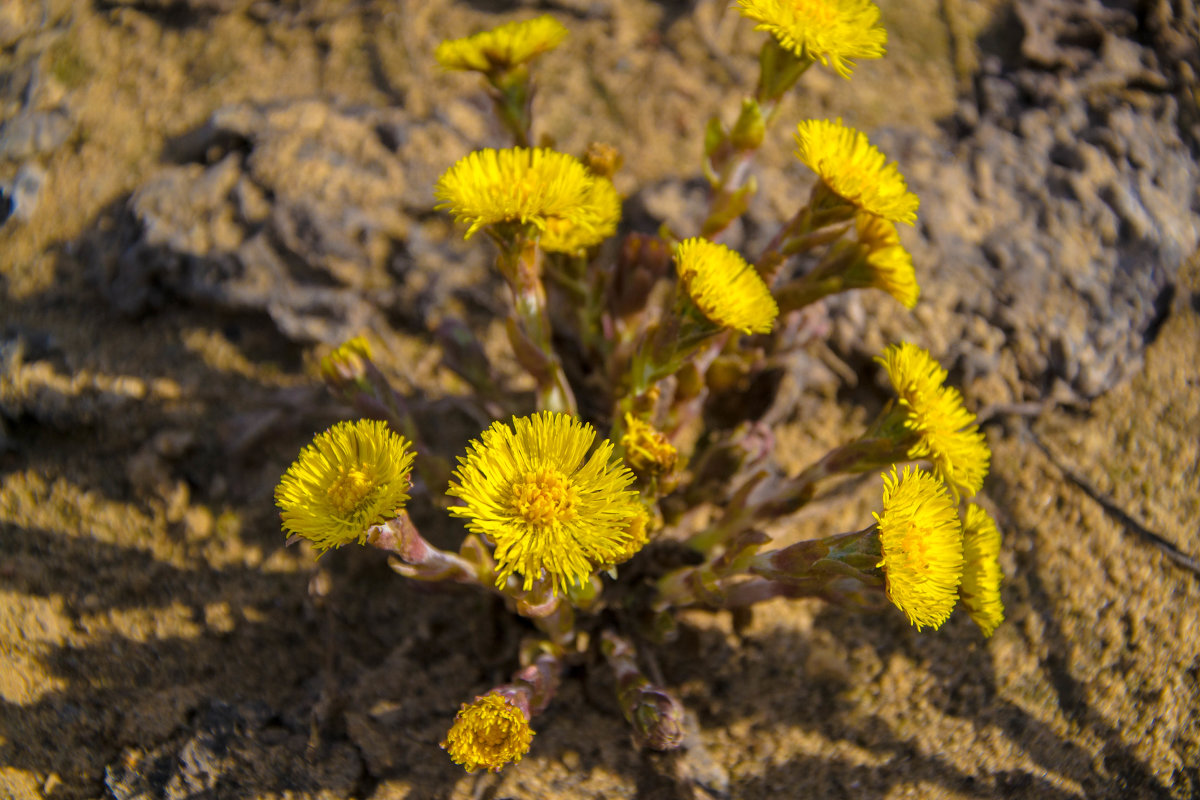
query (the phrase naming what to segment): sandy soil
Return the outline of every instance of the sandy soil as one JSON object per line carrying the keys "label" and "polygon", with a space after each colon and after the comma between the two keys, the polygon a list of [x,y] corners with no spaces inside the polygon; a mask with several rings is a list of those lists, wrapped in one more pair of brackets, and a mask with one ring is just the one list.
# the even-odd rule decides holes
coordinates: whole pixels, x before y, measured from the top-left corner
{"label": "sandy soil", "polygon": [[[898,612],[867,616],[814,602],[770,602],[737,629],[727,614],[687,613],[677,641],[652,655],[696,719],[687,751],[667,756],[635,751],[603,678],[574,669],[521,764],[497,776],[467,776],[436,747],[460,702],[504,679],[525,626],[485,599],[406,584],[374,553],[344,549],[315,564],[310,550],[284,547],[271,494],[280,474],[311,433],[346,415],[314,380],[312,338],[288,333],[272,309],[167,293],[158,302],[123,310],[104,271],[121,256],[127,210],[152,179],[179,169],[176,154],[219,108],[320,98],[382,114],[402,112],[407,137],[394,156],[400,216],[377,223],[382,248],[358,271],[330,261],[354,292],[392,291],[390,310],[368,312],[386,369],[417,395],[448,451],[473,432],[462,416],[437,417],[463,387],[439,368],[429,332],[436,320],[495,303],[499,288],[445,220],[431,214],[430,180],[470,147],[499,140],[471,79],[435,71],[430,54],[437,40],[532,11],[464,2],[9,0],[0,10],[1,121],[27,110],[67,109],[70,130],[59,136],[51,114],[25,151],[14,144],[0,164],[0,180],[11,182],[28,163],[43,171],[38,201],[0,229],[0,798],[589,798],[594,797],[1135,798],[1200,797],[1200,577],[1167,551],[1200,554],[1200,258],[1184,264],[1140,368],[1092,401],[1047,395],[1011,369],[999,379],[977,374],[963,387],[975,409],[999,402],[985,425],[996,458],[982,497],[1004,530],[1006,623],[987,641],[961,613],[936,633],[912,631]],[[546,6],[570,26],[575,44],[544,59],[538,129],[571,152],[598,138],[620,144],[627,160],[618,188],[642,196],[646,214],[687,219],[688,202],[665,177],[697,174],[695,145],[708,114],[736,109],[738,88],[752,81],[757,34],[722,5],[627,0],[611,5],[568,0]],[[893,42],[888,60],[861,64],[852,83],[815,71],[784,116],[844,114],[866,129],[885,124],[936,133],[979,68],[974,38],[1011,10],[1005,2],[883,3]],[[797,393],[797,410],[776,432],[798,465],[855,430],[868,415],[859,395],[816,384]],[[868,516],[876,489],[861,485],[820,504],[782,535],[851,529]],[[785,202],[789,140],[777,130],[762,154],[765,208]],[[286,174],[274,186],[313,194],[329,190],[323,173]],[[397,239],[428,258],[407,274],[389,271]],[[913,328],[933,330],[959,312],[934,305]],[[219,214],[204,227],[207,253],[221,250]],[[226,154],[213,142],[196,163],[210,168]],[[897,312],[873,298],[863,302],[885,322]],[[432,536],[449,545],[459,530],[445,522]]]}

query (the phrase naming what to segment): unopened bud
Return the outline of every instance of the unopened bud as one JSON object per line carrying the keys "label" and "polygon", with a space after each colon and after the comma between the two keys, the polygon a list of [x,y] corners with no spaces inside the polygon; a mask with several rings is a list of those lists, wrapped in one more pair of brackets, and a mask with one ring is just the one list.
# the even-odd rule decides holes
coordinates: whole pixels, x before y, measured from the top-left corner
{"label": "unopened bud", "polygon": [[733,147],[739,150],[756,150],[761,144],[765,134],[766,126],[758,103],[753,98],[748,98],[743,101],[741,112],[730,133],[730,139]]}
{"label": "unopened bud", "polygon": [[684,709],[677,699],[666,690],[651,683],[641,672],[636,663],[636,654],[631,644],[611,631],[602,633],[601,649],[616,677],[618,701],[627,720],[632,725],[634,738],[638,745],[658,750],[671,750],[680,746],[683,739]]}
{"label": "unopened bud", "polygon": [[368,363],[371,359],[371,350],[366,338],[357,336],[344,343],[320,360],[321,374],[327,381],[336,386],[352,383],[357,383],[365,379]]}
{"label": "unopened bud", "polygon": [[677,465],[678,452],[665,435],[646,422],[627,413],[624,418],[626,429],[621,441],[622,446],[625,450],[625,462],[637,473],[644,476],[669,474]]}
{"label": "unopened bud", "polygon": [[611,179],[614,174],[619,170],[623,163],[623,157],[615,147],[606,143],[592,142],[588,147],[583,159],[586,167],[592,174]]}
{"label": "unopened bud", "polygon": [[675,749],[682,744],[684,711],[682,706],[676,698],[665,690],[647,683],[629,694],[631,703],[625,710],[633,729],[634,737],[639,745],[661,751]]}

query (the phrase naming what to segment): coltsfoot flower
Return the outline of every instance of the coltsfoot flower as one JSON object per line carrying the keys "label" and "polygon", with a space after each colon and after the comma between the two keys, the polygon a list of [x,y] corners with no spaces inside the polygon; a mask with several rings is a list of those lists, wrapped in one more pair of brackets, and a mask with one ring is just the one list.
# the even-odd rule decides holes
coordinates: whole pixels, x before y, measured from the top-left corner
{"label": "coltsfoot flower", "polygon": [[907,466],[899,477],[894,466],[890,475],[884,472],[883,513],[874,515],[877,522],[882,551],[881,566],[885,574],[887,596],[919,630],[923,626],[939,627],[949,616],[954,606],[963,568],[962,528],[953,501],[942,483],[929,473]]}
{"label": "coltsfoot flower", "polygon": [[642,475],[660,475],[671,472],[677,463],[678,455],[677,450],[670,442],[665,435],[649,424],[630,413],[626,413],[624,418],[625,428],[621,443],[625,451],[625,460],[634,471]]}
{"label": "coltsfoot flower", "polygon": [[513,420],[511,427],[498,421],[468,446],[467,454],[459,459],[448,494],[464,501],[465,505],[451,508],[451,514],[467,518],[467,528],[493,542],[498,570],[497,585],[502,585],[513,572],[521,574],[525,591],[545,572],[554,588],[564,592],[568,584],[584,585],[598,565],[612,564],[628,547],[633,537],[628,526],[637,509],[636,493],[629,489],[635,475],[618,460],[612,460],[613,444],[606,439],[587,457],[596,436],[594,428],[566,414],[543,412]]}
{"label": "coltsfoot flower", "polygon": [[360,380],[363,376],[365,371],[364,361],[369,361],[372,356],[371,349],[367,340],[361,336],[355,336],[338,347],[320,360],[320,369],[323,376],[327,379],[335,382]]}
{"label": "coltsfoot flower", "polygon": [[509,763],[518,763],[528,751],[534,734],[527,713],[513,703],[505,695],[493,692],[476,698],[474,702],[462,705],[446,738],[440,745],[451,757],[454,762],[462,766],[469,772],[485,769],[496,773]]}
{"label": "coltsfoot flower", "polygon": [[593,174],[592,184],[584,199],[579,215],[574,220],[564,217],[548,219],[538,242],[543,249],[550,252],[575,253],[594,246],[615,233],[621,217],[621,198],[615,187],[608,178]]}
{"label": "coltsfoot flower", "polygon": [[914,307],[919,297],[919,287],[917,283],[911,254],[901,245],[894,225],[886,219],[861,211],[856,217],[856,226],[859,243],[868,249],[862,263],[847,272],[847,286],[861,288],[871,287],[885,291],[910,309]]}
{"label": "coltsfoot flower", "polygon": [[576,250],[596,244],[614,232],[620,215],[620,200],[610,182],[593,175],[574,157],[545,148],[511,148],[502,150],[486,149],[470,153],[443,174],[435,186],[435,197],[440,201],[436,208],[450,210],[457,220],[469,224],[466,239],[485,226],[507,223],[531,224],[542,233],[544,250]]}
{"label": "coltsfoot flower", "polygon": [[978,428],[975,415],[964,408],[961,394],[956,388],[943,386],[947,373],[923,348],[910,343],[890,345],[878,360],[883,364],[897,393],[900,406],[906,411],[905,427],[915,438],[906,455],[914,460],[925,459],[932,463],[935,472],[957,494],[972,496],[981,488],[988,471],[990,452],[983,434]]}
{"label": "coltsfoot flower", "polygon": [[630,537],[622,549],[614,555],[611,561],[604,566],[608,567],[620,565],[632,559],[649,541],[649,533],[650,515],[641,504],[635,504],[632,516],[628,519],[627,528]]}
{"label": "coltsfoot flower", "polygon": [[758,22],[756,29],[768,32],[784,47],[799,57],[817,60],[837,71],[843,78],[850,78],[854,64],[851,59],[872,59],[881,57],[886,53],[887,32],[879,23],[880,11],[870,0],[738,0],[742,15]]}
{"label": "coltsfoot flower", "polygon": [[687,293],[706,318],[719,326],[748,333],[766,333],[770,331],[778,314],[778,307],[767,286],[754,269],[738,253],[723,245],[696,237],[681,242],[676,248],[675,257],[679,278]]}
{"label": "coltsfoot flower", "polygon": [[807,120],[799,123],[796,135],[797,149],[795,155],[819,176],[830,190],[857,208],[893,222],[915,223],[919,199],[907,189],[907,184],[894,162],[887,163],[884,154],[874,147],[863,133],[843,125],[840,120]]}
{"label": "coltsfoot flower", "polygon": [[520,65],[541,54],[557,47],[568,36],[568,29],[550,15],[544,15],[530,20],[505,23],[493,29],[458,39],[443,41],[435,50],[435,59],[444,69],[487,72],[502,71]]}
{"label": "coltsfoot flower", "polygon": [[339,422],[316,437],[284,474],[275,492],[285,532],[310,540],[319,552],[355,541],[365,543],[368,528],[398,513],[407,501],[413,455],[408,440],[389,429],[385,422],[374,420]]}
{"label": "coltsfoot flower", "polygon": [[973,621],[979,626],[985,637],[990,637],[996,628],[1003,620],[1004,610],[1000,595],[1000,583],[1003,575],[998,562],[1001,539],[996,523],[984,509],[974,504],[968,504],[963,527],[964,568],[960,593]]}

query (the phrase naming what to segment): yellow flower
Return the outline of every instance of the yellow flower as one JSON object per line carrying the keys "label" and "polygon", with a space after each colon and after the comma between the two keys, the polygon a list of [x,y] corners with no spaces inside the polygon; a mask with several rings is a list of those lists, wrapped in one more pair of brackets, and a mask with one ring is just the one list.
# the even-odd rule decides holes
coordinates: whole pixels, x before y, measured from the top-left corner
{"label": "yellow flower", "polygon": [[541,247],[548,252],[575,253],[593,246],[614,234],[621,216],[621,198],[611,181],[604,177],[594,175],[590,190],[586,194],[578,218],[572,221],[565,218],[552,218],[548,220],[539,240]]}
{"label": "yellow flower", "polygon": [[1000,595],[1000,583],[1003,575],[998,562],[1001,537],[995,522],[985,510],[974,504],[968,504],[963,530],[964,544],[964,565],[961,596],[973,620],[981,629],[985,637],[990,637],[1003,618],[1004,610]]}
{"label": "yellow flower", "polygon": [[633,558],[649,541],[649,529],[650,515],[641,504],[635,504],[633,511],[633,516],[629,518],[627,529],[630,537],[622,549],[613,556],[611,561],[601,567],[610,567],[622,564]]}
{"label": "yellow flower", "polygon": [[766,333],[770,331],[778,314],[778,307],[767,286],[754,269],[736,252],[727,247],[702,238],[690,238],[676,246],[675,257],[679,277],[687,293],[695,304],[708,319],[719,326],[748,333]]}
{"label": "yellow flower", "polygon": [[394,516],[407,501],[413,455],[408,440],[390,431],[385,422],[374,420],[340,422],[314,438],[282,477],[275,494],[285,532],[310,540],[319,552],[354,541],[365,542],[368,527]]}
{"label": "yellow flower", "polygon": [[574,157],[548,149],[511,148],[502,150],[486,149],[470,153],[443,174],[435,186],[435,197],[440,201],[436,208],[450,210],[458,221],[468,223],[467,239],[484,226],[505,223],[531,224],[546,236],[545,249],[563,246],[579,248],[596,244],[614,231],[620,211],[620,200],[610,182],[605,186],[596,186],[598,180]]}
{"label": "yellow flower", "polygon": [[320,360],[320,369],[323,376],[331,381],[354,380],[360,379],[364,375],[365,367],[364,361],[369,361],[372,355],[370,345],[363,336],[357,336],[344,343]]}
{"label": "yellow flower", "polygon": [[543,412],[513,420],[512,427],[497,421],[468,447],[466,457],[460,457],[448,495],[462,499],[466,505],[450,508],[453,515],[467,518],[468,529],[489,539],[495,546],[499,587],[515,572],[523,575],[523,588],[528,591],[544,571],[555,589],[564,592],[568,583],[583,585],[598,565],[609,564],[627,548],[632,535],[627,527],[635,511],[635,492],[628,490],[635,477],[620,461],[610,461],[614,445],[606,439],[587,457],[596,436],[594,428],[566,414]]}
{"label": "yellow flower", "polygon": [[840,119],[835,122],[828,120],[809,120],[799,123],[796,138],[797,145],[796,156],[819,176],[827,187],[846,201],[860,209],[894,222],[915,223],[919,199],[907,189],[907,185],[894,162],[887,163],[884,155],[870,143],[865,135],[854,129],[842,125]]}
{"label": "yellow flower", "polygon": [[468,37],[440,42],[435,52],[435,58],[443,68],[453,70],[473,70],[483,72],[502,71],[521,64],[558,46],[568,36],[568,29],[548,14],[531,20],[505,23],[491,30],[478,33]]}
{"label": "yellow flower", "polygon": [[885,572],[887,595],[918,629],[925,625],[937,628],[949,617],[954,605],[963,567],[962,529],[953,502],[942,483],[929,473],[909,467],[898,477],[894,465],[891,474],[884,473],[883,512],[875,515],[882,549],[882,560],[879,564]]}
{"label": "yellow flower", "polygon": [[885,291],[910,309],[914,307],[919,296],[919,287],[916,280],[911,256],[901,244],[894,225],[883,218],[861,211],[856,217],[856,225],[859,243],[867,248],[866,257],[847,272],[847,285],[854,288],[876,288]]}
{"label": "yellow flower", "polygon": [[481,768],[496,773],[509,763],[518,763],[528,751],[534,734],[526,713],[502,694],[494,692],[476,698],[473,703],[464,703],[457,714],[454,723],[440,746],[449,753],[453,761],[472,773]]}
{"label": "yellow flower", "polygon": [[878,360],[883,364],[897,393],[899,405],[906,411],[905,427],[915,438],[906,455],[915,460],[925,459],[932,463],[935,472],[956,494],[973,495],[981,488],[989,466],[990,452],[983,434],[975,423],[976,416],[964,408],[962,397],[957,389],[943,386],[947,373],[924,349],[910,343],[889,346]]}
{"label": "yellow flower", "polygon": [[818,60],[834,69],[845,78],[850,78],[854,58],[881,58],[886,52],[887,32],[879,23],[879,8],[869,0],[738,0],[742,15],[758,22],[756,29],[769,32],[784,47],[794,52],[797,57]]}
{"label": "yellow flower", "polygon": [[643,475],[658,475],[669,473],[677,464],[677,450],[662,433],[649,424],[629,413],[625,413],[625,430],[621,442],[627,462],[634,471]]}

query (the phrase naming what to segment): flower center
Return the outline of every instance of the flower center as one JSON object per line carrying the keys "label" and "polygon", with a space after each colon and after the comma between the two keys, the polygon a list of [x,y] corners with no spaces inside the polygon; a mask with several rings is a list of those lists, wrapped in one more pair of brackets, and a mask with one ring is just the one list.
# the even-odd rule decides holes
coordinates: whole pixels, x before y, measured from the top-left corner
{"label": "flower center", "polygon": [[531,525],[548,526],[574,519],[577,494],[567,478],[555,469],[548,468],[529,472],[512,484],[510,510]]}
{"label": "flower center", "polygon": [[348,514],[356,509],[373,488],[373,482],[364,470],[354,467],[344,468],[339,476],[330,486],[327,491],[328,500],[335,510],[342,514]]}
{"label": "flower center", "polygon": [[900,551],[904,554],[906,565],[915,572],[923,572],[928,570],[930,561],[928,551],[928,538],[926,529],[914,523],[909,522],[901,540]]}

